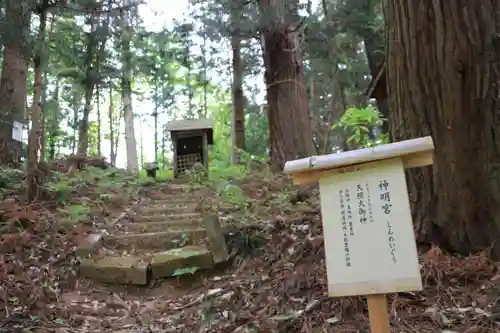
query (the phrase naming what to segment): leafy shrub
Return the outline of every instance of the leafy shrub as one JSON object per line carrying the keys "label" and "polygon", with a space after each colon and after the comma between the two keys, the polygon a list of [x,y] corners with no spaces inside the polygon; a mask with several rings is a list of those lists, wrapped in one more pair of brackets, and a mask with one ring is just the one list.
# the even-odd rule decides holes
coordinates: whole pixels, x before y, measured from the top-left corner
{"label": "leafy shrub", "polygon": [[72,204],[67,207],[67,210],[70,218],[72,222],[76,223],[81,222],[88,220],[91,210],[88,206],[80,204]]}
{"label": "leafy shrub", "polygon": [[22,188],[24,179],[24,171],[19,169],[5,168],[0,168],[0,196],[3,197],[9,196],[10,193],[19,191]]}
{"label": "leafy shrub", "polygon": [[386,119],[382,117],[381,113],[372,106],[368,106],[364,108],[350,108],[346,110],[338,122],[332,126],[335,129],[341,129],[349,135],[347,143],[353,144],[357,146],[357,148],[363,148],[372,147],[378,144],[387,143],[387,137],[382,133],[379,138],[374,138],[373,131],[373,127],[381,127],[383,123]]}

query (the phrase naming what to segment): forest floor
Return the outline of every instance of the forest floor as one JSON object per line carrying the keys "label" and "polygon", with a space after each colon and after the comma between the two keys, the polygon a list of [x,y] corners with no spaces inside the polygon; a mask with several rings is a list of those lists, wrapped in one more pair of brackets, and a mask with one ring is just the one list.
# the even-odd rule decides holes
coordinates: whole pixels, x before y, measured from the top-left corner
{"label": "forest floor", "polygon": [[[227,212],[226,218],[238,223],[244,221],[257,222],[228,238],[230,247],[238,254],[230,264],[216,270],[165,280],[153,287],[143,288],[103,285],[77,278],[78,260],[74,253],[77,242],[90,231],[115,218],[135,201],[163,186],[147,179],[138,179],[118,170],[89,169],[70,177],[58,173],[44,188],[44,200],[28,206],[19,204],[16,199],[22,189],[22,171],[0,170],[0,195],[5,198],[0,205],[0,332],[114,332],[118,333],[137,332],[368,332],[367,302],[361,297],[329,298],[326,292],[326,272],[320,211],[317,188],[295,188],[286,177],[261,173],[244,176],[220,178],[215,183],[221,198],[239,206],[238,210]],[[463,333],[500,332],[500,283],[499,264],[490,261],[483,253],[460,259],[444,253],[438,248],[432,248],[420,256],[424,291],[416,293],[402,293],[388,296],[392,332],[458,332]]]}

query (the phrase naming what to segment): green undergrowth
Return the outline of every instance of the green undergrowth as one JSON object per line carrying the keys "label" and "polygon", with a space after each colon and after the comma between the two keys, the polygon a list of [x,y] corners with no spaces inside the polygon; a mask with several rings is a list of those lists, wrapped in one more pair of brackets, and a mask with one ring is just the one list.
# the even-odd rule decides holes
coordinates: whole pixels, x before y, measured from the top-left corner
{"label": "green undergrowth", "polygon": [[235,223],[252,224],[259,221],[268,219],[281,214],[290,214],[298,209],[306,210],[305,206],[311,205],[297,195],[297,189],[285,175],[272,173],[265,160],[243,154],[240,165],[232,165],[226,160],[212,159],[209,166],[208,177],[194,168],[188,172],[188,182],[204,184],[212,188],[217,195],[217,200],[219,204],[216,209],[220,212],[228,214]]}
{"label": "green undergrowth", "polygon": [[[135,199],[144,195],[148,190],[152,191],[173,180],[172,170],[158,170],[157,179],[149,178],[143,170],[138,175],[130,173],[124,170],[112,168],[104,169],[90,167],[70,175],[53,171],[41,187],[42,201],[54,202],[57,207],[58,219],[74,224],[96,220],[96,216],[107,217],[117,210],[121,209]],[[187,172],[186,182],[193,184],[204,184],[211,188],[217,196],[218,206],[214,208],[220,210],[228,209],[228,213],[234,216],[234,220],[243,221],[253,221],[258,220],[276,211],[288,212],[290,205],[290,198],[294,196],[295,188],[289,184],[284,184],[271,173],[264,159],[256,158],[243,153],[240,165],[232,165],[228,159],[219,159],[212,155],[207,176],[204,167],[196,166]],[[9,169],[0,169],[0,195],[5,199],[22,193],[25,175],[23,170]]]}
{"label": "green undergrowth", "polygon": [[23,188],[23,184],[25,175],[23,170],[18,169],[4,168],[0,168],[0,198],[5,199],[14,195],[20,192]]}
{"label": "green undergrowth", "polygon": [[161,169],[157,171],[156,180],[151,179],[153,178],[148,177],[145,170],[140,170],[139,174],[139,178],[143,181],[144,184],[151,183],[161,182],[165,182],[169,181],[173,179],[173,172],[171,169],[161,170]]}
{"label": "green undergrowth", "polygon": [[143,187],[148,185],[148,180],[134,175],[119,169],[110,169],[90,168],[78,172],[70,176],[64,173],[54,173],[52,180],[44,186],[53,193],[56,199],[64,201],[76,194],[78,195],[90,194],[97,195],[104,199],[114,195],[131,194],[137,194]]}
{"label": "green undergrowth", "polygon": [[59,211],[63,220],[70,223],[76,223],[90,221],[96,218],[96,216],[106,217],[128,205],[133,200],[141,196],[146,189],[153,185],[149,179],[132,174],[120,169],[102,169],[93,167],[80,171],[70,176],[64,173],[54,173],[51,181],[45,184],[45,188],[60,205]]}

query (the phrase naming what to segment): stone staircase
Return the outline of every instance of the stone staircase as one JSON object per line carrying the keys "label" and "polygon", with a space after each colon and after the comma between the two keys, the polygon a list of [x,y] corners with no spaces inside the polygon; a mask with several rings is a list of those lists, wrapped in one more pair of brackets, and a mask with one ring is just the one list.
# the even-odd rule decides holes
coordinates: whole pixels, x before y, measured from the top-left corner
{"label": "stone staircase", "polygon": [[215,264],[225,261],[229,257],[222,230],[216,217],[212,215],[202,214],[203,206],[210,202],[210,191],[202,186],[174,184],[168,186],[165,193],[156,194],[141,205],[127,221],[114,223],[103,232],[89,236],[77,249],[77,255],[86,258],[80,261],[80,276],[93,279],[102,282],[141,285],[146,285],[158,279],[181,274],[183,269],[194,270],[212,268]]}

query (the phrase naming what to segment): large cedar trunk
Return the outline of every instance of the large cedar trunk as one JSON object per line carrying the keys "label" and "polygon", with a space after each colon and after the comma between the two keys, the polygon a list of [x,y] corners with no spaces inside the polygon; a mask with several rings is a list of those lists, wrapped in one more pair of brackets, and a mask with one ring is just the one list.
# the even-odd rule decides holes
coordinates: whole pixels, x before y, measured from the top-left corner
{"label": "large cedar trunk", "polygon": [[29,58],[26,47],[30,19],[29,8],[23,5],[23,1],[8,0],[5,4],[6,8],[6,20],[5,24],[9,26],[4,33],[3,40],[5,41],[0,86],[0,164],[5,165],[18,165],[20,156],[20,143],[12,140],[12,131],[13,121],[25,122],[25,112],[27,92],[28,66]]}
{"label": "large cedar trunk", "polygon": [[398,141],[432,134],[435,145],[435,160],[433,168],[419,169],[408,173],[408,184],[418,240],[424,242],[437,242],[463,254],[483,249],[495,243],[493,254],[500,258],[500,189],[499,106],[500,65],[498,42],[498,35],[500,1],[395,1],[385,0],[385,13],[388,31],[387,76],[392,140]]}
{"label": "large cedar trunk", "polygon": [[265,79],[267,87],[267,96],[269,127],[269,152],[272,168],[281,171],[286,161],[309,156],[315,153],[312,137],[311,121],[309,113],[306,85],[303,70],[302,52],[295,21],[290,20],[295,16],[296,9],[284,0],[260,0],[260,9],[265,23],[261,32],[265,70]]}

